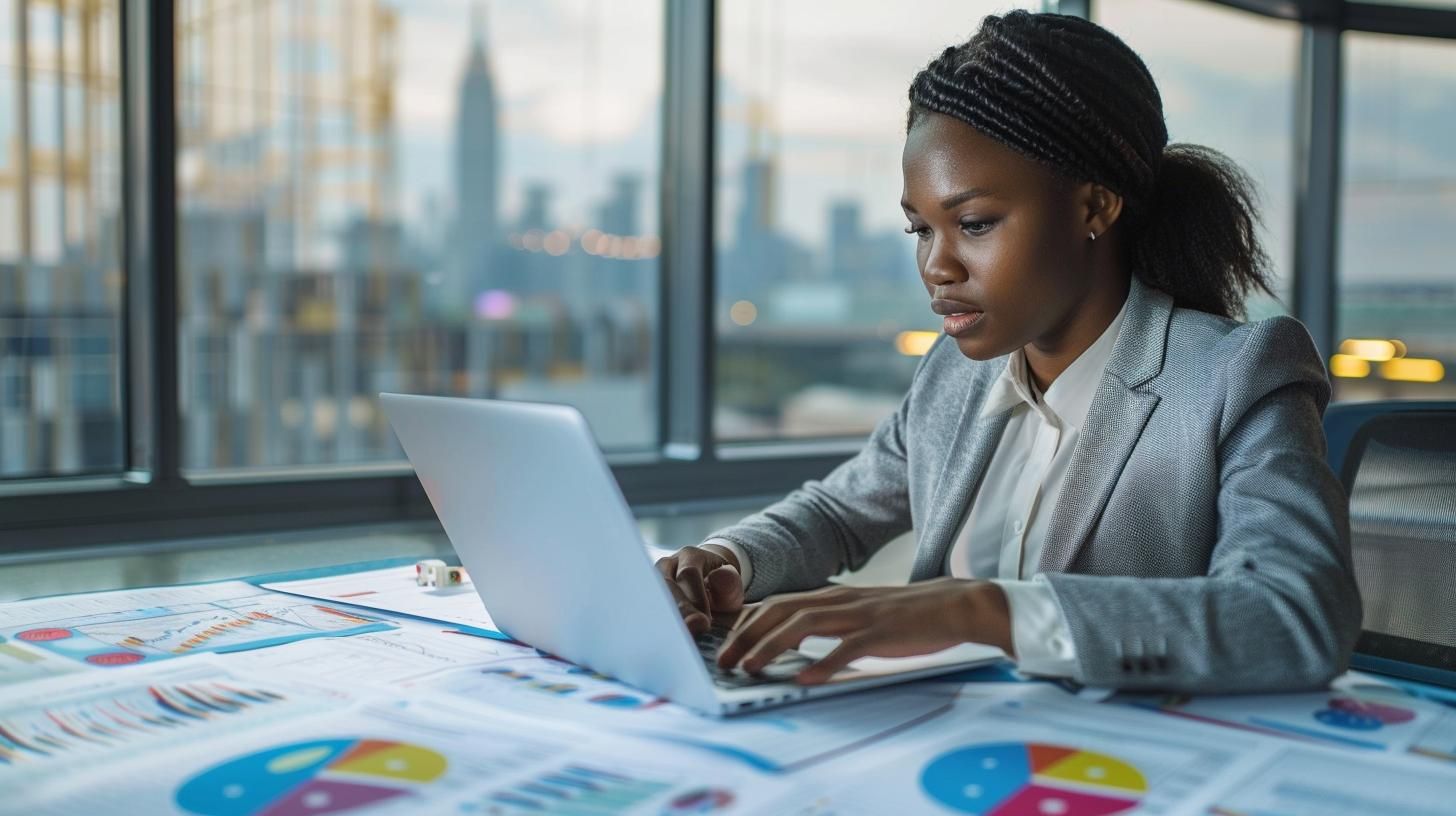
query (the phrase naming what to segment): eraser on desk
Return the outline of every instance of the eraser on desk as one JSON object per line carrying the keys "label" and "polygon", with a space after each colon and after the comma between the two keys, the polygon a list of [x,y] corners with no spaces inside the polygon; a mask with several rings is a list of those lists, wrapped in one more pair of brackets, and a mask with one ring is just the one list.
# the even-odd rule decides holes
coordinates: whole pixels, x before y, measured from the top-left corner
{"label": "eraser on desk", "polygon": [[416,563],[416,585],[431,587],[456,586],[463,584],[466,576],[465,570],[461,567],[447,565],[442,559],[425,559]]}

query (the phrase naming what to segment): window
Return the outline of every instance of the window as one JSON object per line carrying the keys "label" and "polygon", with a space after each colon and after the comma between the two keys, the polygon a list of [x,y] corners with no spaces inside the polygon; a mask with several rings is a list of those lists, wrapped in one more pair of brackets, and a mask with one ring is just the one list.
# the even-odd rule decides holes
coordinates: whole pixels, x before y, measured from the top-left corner
{"label": "window", "polygon": [[1166,0],[1157,4],[1156,14],[1141,0],[1097,0],[1092,7],[1096,20],[1120,36],[1145,61],[1159,87],[1171,141],[1203,144],[1225,153],[1253,177],[1260,195],[1264,247],[1271,259],[1276,300],[1261,294],[1251,295],[1246,306],[1251,320],[1290,311],[1293,259],[1296,96],[1300,30],[1296,24],[1189,0]]}
{"label": "window", "polygon": [[[1337,277],[1336,326],[1304,303],[1321,344],[1331,345],[1337,399],[1456,397],[1456,282],[1446,249],[1456,225],[1456,166],[1449,143],[1456,52],[1450,0],[1348,3],[1332,18],[1310,5],[1191,0],[920,0],[910,12],[876,1],[728,0],[705,4],[674,0],[172,0],[0,0],[0,517],[0,548],[91,543],[430,516],[374,397],[381,390],[574,403],[586,413],[629,500],[649,504],[777,492],[825,472],[899,403],[938,320],[927,310],[898,203],[907,84],[932,57],[975,32],[983,15],[1013,8],[1091,10],[1146,60],[1161,88],[1172,138],[1221,149],[1255,177],[1281,301],[1255,298],[1249,317],[1287,310],[1292,301],[1295,163],[1308,121],[1295,96],[1304,79],[1321,94],[1342,82],[1339,230],[1310,217],[1308,238],[1337,254],[1338,275],[1307,253],[1316,288]],[[697,262],[711,252],[716,272],[711,306],[697,298]],[[151,311],[176,299],[178,324],[156,324]],[[1343,74],[1334,75],[1333,29],[1342,24]],[[661,202],[683,229],[662,236]],[[716,382],[706,383],[697,365],[711,353]],[[176,202],[152,194],[170,181],[175,170]],[[825,444],[732,444],[820,438]],[[161,125],[176,121],[176,152]],[[698,219],[711,200],[711,235]],[[1316,184],[1333,168],[1310,165]],[[673,266],[658,262],[667,238]]]}
{"label": "window", "polygon": [[[1008,2],[916,2],[913,14],[897,6],[869,0],[835,3],[832,15],[823,4],[799,0],[725,0],[718,4],[715,247],[717,278],[717,400],[713,422],[719,440],[863,435],[900,403],[916,364],[914,332],[939,330],[918,280],[912,238],[903,234],[900,161],[909,85],[915,74],[947,46],[967,40],[984,15],[1018,6]],[[1039,2],[1018,4],[1036,10]]]}
{"label": "window", "polygon": [[1405,398],[1456,399],[1456,267],[1452,263],[1451,240],[1456,231],[1456,155],[1452,151],[1451,133],[1456,132],[1456,111],[1450,103],[1456,91],[1456,45],[1445,42],[1359,33],[1345,34],[1344,131],[1339,241],[1338,355],[1330,360],[1338,400]]}
{"label": "window", "polygon": [[124,435],[121,402],[121,304],[123,297],[120,216],[121,184],[120,27],[116,0],[85,3],[47,4],[10,0],[0,3],[0,478],[115,473],[122,468]]}
{"label": "window", "polygon": [[661,0],[570,0],[525,4],[359,0],[186,0],[175,7],[178,149],[179,374],[185,468],[203,470],[363,462],[403,458],[374,397],[381,390],[564,402],[581,406],[604,448],[642,448],[657,442],[653,357],[660,241],[657,214],[663,15]]}
{"label": "window", "polygon": [[1438,9],[1456,9],[1456,0],[1360,0],[1364,2],[1380,5],[1391,5],[1407,7],[1418,7]]}

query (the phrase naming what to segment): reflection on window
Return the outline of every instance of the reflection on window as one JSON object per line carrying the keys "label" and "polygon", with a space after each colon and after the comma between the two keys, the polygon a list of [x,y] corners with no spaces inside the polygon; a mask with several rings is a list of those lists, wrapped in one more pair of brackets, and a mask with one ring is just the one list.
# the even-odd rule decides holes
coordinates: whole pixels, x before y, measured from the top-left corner
{"label": "reflection on window", "polygon": [[120,313],[123,291],[120,235],[121,141],[119,8],[115,0],[65,4],[0,0],[0,477],[43,476],[119,471],[124,461],[120,393]]}
{"label": "reflection on window", "polygon": [[718,4],[717,163],[715,246],[717,277],[717,399],[714,430],[721,440],[864,434],[897,406],[910,382],[922,336],[910,332],[939,330],[917,277],[913,240],[903,233],[900,160],[909,85],[916,73],[948,45],[966,41],[986,14],[1018,7],[1039,9],[1040,3],[945,0],[916,2],[913,12],[875,0],[835,2],[833,14],[809,0],[726,0]]}
{"label": "reflection on window", "polygon": [[1456,159],[1450,135],[1456,131],[1456,112],[1450,101],[1456,92],[1456,44],[1350,32],[1345,35],[1345,67],[1342,193],[1340,205],[1338,330],[1343,341],[1330,363],[1338,399],[1351,400],[1401,398],[1456,399],[1456,269],[1451,260],[1451,236],[1456,233]]}
{"label": "reflection on window", "polygon": [[1299,25],[1194,0],[1163,0],[1154,9],[1144,0],[1098,0],[1093,5],[1095,20],[1115,33],[1144,60],[1159,87],[1171,141],[1203,144],[1226,154],[1252,176],[1258,188],[1265,250],[1270,256],[1277,300],[1260,293],[1250,295],[1246,309],[1251,320],[1289,311],[1293,261],[1295,116],[1300,35]]}
{"label": "reflection on window", "polygon": [[604,447],[641,447],[657,441],[651,366],[659,242],[656,197],[660,126],[662,7],[660,0],[528,3],[358,0],[185,0],[177,5],[180,370],[185,466],[195,469],[361,462],[401,457],[374,395],[383,390],[573,403],[584,409]]}

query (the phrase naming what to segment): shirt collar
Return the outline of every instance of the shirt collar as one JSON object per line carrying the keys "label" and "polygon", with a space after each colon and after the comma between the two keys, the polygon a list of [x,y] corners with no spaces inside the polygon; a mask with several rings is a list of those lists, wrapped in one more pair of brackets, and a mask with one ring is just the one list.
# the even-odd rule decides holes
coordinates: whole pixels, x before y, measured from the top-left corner
{"label": "shirt collar", "polygon": [[1054,381],[1044,395],[1040,392],[1030,378],[1024,351],[1019,348],[1009,355],[1006,367],[993,385],[981,410],[981,417],[991,416],[1024,403],[1047,419],[1063,427],[1081,427],[1084,423],[1098,384],[1110,358],[1127,310],[1126,299],[1118,313],[1100,336]]}

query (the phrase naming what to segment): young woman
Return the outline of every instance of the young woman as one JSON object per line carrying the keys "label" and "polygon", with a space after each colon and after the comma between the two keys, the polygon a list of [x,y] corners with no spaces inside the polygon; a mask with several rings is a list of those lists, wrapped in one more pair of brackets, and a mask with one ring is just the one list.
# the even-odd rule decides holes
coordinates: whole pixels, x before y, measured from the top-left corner
{"label": "young woman", "polygon": [[[1250,184],[1239,168],[1211,149],[1169,143],[1158,91],[1142,60],[1114,35],[1078,17],[1015,12],[986,18],[973,40],[942,52],[911,84],[902,203],[931,310],[943,317],[945,334],[924,358],[898,411],[880,424],[858,456],[759,513],[658,563],[691,630],[703,631],[712,616],[769,597],[741,619],[720,653],[720,664],[754,671],[810,634],[840,637],[838,649],[800,674],[801,683],[820,683],[857,656],[925,654],[969,640],[1000,646],[1028,672],[1062,676],[1090,685],[1229,692],[1317,687],[1344,669],[1360,626],[1361,608],[1350,561],[1346,499],[1326,461],[1320,417],[1330,394],[1322,362],[1303,326],[1289,317],[1238,323],[1246,291],[1268,287]],[[890,539],[912,528],[919,536],[912,583],[905,587],[816,589],[843,568],[857,568]]]}

